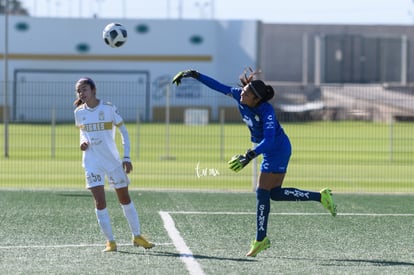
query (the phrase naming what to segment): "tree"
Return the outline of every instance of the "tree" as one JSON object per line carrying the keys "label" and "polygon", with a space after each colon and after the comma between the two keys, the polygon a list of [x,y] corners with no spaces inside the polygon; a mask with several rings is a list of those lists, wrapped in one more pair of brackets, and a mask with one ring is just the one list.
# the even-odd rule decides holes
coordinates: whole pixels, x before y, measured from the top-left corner
{"label": "tree", "polygon": [[28,11],[24,8],[19,0],[0,0],[0,14],[5,14],[5,7],[7,2],[5,1],[8,1],[8,14],[19,15],[29,15]]}

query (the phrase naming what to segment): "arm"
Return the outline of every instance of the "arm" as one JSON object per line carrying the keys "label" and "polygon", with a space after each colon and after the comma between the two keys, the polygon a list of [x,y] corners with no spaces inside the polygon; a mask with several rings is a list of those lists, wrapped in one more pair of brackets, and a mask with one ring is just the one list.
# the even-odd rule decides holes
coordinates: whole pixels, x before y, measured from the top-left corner
{"label": "arm", "polygon": [[121,135],[122,142],[124,151],[124,156],[123,158],[125,162],[126,160],[130,162],[130,141],[128,132],[123,120],[123,119],[115,105],[109,102],[103,104],[109,104],[110,105],[112,109],[113,113],[113,123],[118,129]]}
{"label": "arm", "polygon": [[122,125],[118,125],[118,129],[120,132],[123,146],[124,150],[123,149],[124,154],[122,162],[122,164],[124,168],[126,173],[127,173],[131,172],[133,168],[132,165],[130,158],[130,144],[129,135],[127,130],[124,124],[120,124]]}
{"label": "arm", "polygon": [[255,158],[260,154],[264,153],[270,145],[274,139],[274,135],[275,134],[269,135],[275,131],[266,131],[268,132],[268,136],[265,135],[264,139],[253,149],[248,149],[244,155],[237,155],[233,156],[231,160],[228,162],[229,166],[230,169],[236,172],[238,172],[241,170]]}
{"label": "arm", "polygon": [[113,111],[113,123],[118,129],[121,135],[123,147],[124,151],[123,149],[124,157],[123,155],[122,165],[124,169],[127,174],[131,172],[133,168],[132,165],[130,158],[130,141],[128,132],[126,127],[124,124],[123,119],[115,106],[108,102],[103,104],[107,104],[111,106]]}
{"label": "arm", "polygon": [[231,95],[234,89],[232,87],[225,85],[210,77],[194,70],[189,70],[185,71],[182,71],[176,74],[174,78],[173,79],[172,83],[177,85],[178,87],[181,83],[182,78],[186,78],[191,77],[199,81],[203,84],[212,89],[225,95]]}
{"label": "arm", "polygon": [[263,120],[263,138],[261,142],[253,149],[248,149],[244,155],[235,155],[228,163],[231,170],[237,172],[243,169],[251,160],[255,158],[260,154],[267,152],[274,142],[275,138],[275,132],[276,120],[273,108],[269,105],[261,105],[264,107],[261,111],[261,117]]}
{"label": "arm", "polygon": [[80,148],[82,151],[86,151],[88,149],[89,145],[89,138],[87,132],[84,130],[80,129]]}
{"label": "arm", "polygon": [[88,149],[89,145],[90,142],[88,133],[83,128],[83,126],[79,121],[76,110],[75,111],[75,124],[78,129],[79,129],[80,133],[80,149],[81,151],[85,151]]}
{"label": "arm", "polygon": [[265,130],[265,131],[263,140],[258,144],[254,150],[257,155],[261,154],[267,151],[271,144],[273,144],[275,138],[275,134],[274,130],[272,131],[271,131],[268,129]]}
{"label": "arm", "polygon": [[264,121],[263,122],[263,140],[258,144],[254,150],[257,155],[261,154],[267,151],[274,142],[276,134],[276,120],[274,111],[272,107],[270,108],[266,107],[268,108],[264,108],[262,117]]}
{"label": "arm", "polygon": [[225,95],[228,95],[232,93],[232,87],[225,85],[210,77],[206,75],[199,73],[199,77],[196,79],[208,87]]}

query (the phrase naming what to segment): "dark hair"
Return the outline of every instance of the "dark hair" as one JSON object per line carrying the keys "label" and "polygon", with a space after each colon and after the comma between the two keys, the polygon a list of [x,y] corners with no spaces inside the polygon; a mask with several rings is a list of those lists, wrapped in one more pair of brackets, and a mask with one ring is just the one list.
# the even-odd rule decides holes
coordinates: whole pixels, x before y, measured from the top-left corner
{"label": "dark hair", "polygon": [[[241,75],[239,76],[240,84],[238,84],[242,87],[243,87],[249,84],[253,80],[256,75],[260,73],[260,71],[252,71],[254,70],[250,67],[246,69],[245,69]],[[249,76],[247,73],[249,70]]]}
{"label": "dark hair", "polygon": [[[254,79],[257,75],[261,73],[260,71],[255,71],[250,67],[246,69],[245,70],[239,78],[240,80],[240,86],[243,87],[247,85],[249,85],[249,86],[255,95],[257,97],[260,99],[260,103],[265,102],[273,98],[275,93],[273,87],[269,85],[266,85],[263,81],[259,80],[254,80]],[[249,74],[246,73],[249,71]]]}
{"label": "dark hair", "polygon": [[[96,89],[96,87],[95,83],[91,78],[87,77],[81,77],[76,83],[75,87],[75,91],[77,91],[77,90],[80,85],[87,84],[90,86],[92,90]],[[77,97],[74,102],[73,105],[77,106],[76,107],[80,106],[83,102],[81,100],[78,96],[78,93],[76,93]]]}
{"label": "dark hair", "polygon": [[265,102],[273,98],[275,93],[273,87],[269,85],[266,85],[263,81],[259,80],[252,80],[248,85],[256,96],[260,99],[260,102]]}

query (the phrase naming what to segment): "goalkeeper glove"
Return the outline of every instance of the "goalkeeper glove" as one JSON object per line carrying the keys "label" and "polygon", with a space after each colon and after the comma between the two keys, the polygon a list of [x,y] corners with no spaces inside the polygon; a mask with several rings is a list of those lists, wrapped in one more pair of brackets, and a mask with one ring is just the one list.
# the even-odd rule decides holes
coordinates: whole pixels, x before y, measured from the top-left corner
{"label": "goalkeeper glove", "polygon": [[257,156],[256,152],[253,150],[249,149],[246,153],[245,155],[237,155],[233,156],[231,160],[228,162],[229,166],[230,169],[236,172],[238,172],[244,168],[249,162]]}
{"label": "goalkeeper glove", "polygon": [[172,82],[172,83],[177,85],[178,87],[181,83],[182,78],[184,78],[191,77],[197,79],[198,79],[200,73],[195,70],[185,70],[187,71],[182,71],[176,74],[173,79]]}

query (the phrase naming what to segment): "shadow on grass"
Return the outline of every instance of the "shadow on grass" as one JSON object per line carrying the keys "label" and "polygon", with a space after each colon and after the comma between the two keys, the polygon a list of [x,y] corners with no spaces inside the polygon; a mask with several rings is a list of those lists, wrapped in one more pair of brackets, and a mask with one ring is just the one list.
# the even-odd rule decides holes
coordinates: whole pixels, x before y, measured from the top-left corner
{"label": "shadow on grass", "polygon": [[171,252],[155,251],[146,251],[136,252],[122,251],[118,250],[117,252],[119,253],[130,254],[138,254],[143,255],[141,254],[147,253],[154,256],[170,257],[174,257],[178,258],[182,257],[184,258],[188,257],[189,258],[200,259],[217,260],[228,261],[245,262],[249,262],[258,261],[254,259],[239,258],[235,258],[219,257],[202,255],[194,254],[183,254]]}
{"label": "shadow on grass", "polygon": [[378,266],[414,266],[414,263],[411,262],[395,261],[382,260],[378,259],[379,260],[371,259],[331,259],[329,260],[338,262],[347,263],[353,263],[357,264],[364,263],[370,264]]}
{"label": "shadow on grass", "polygon": [[321,265],[329,266],[338,265],[363,264],[369,264],[377,266],[414,266],[413,262],[396,261],[392,261],[381,259],[326,259],[304,258],[284,257],[280,257],[281,259],[298,260],[314,261],[318,260],[324,262],[337,262],[335,263],[324,263]]}

